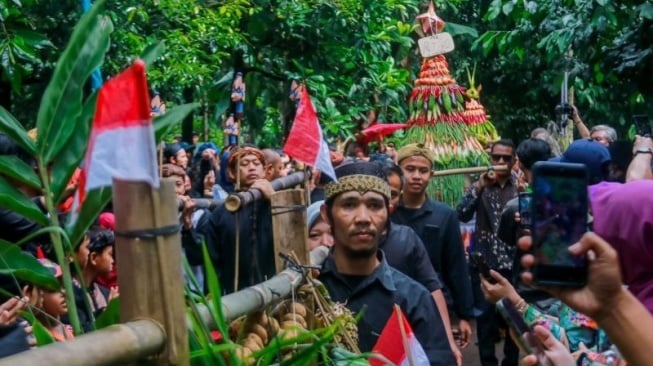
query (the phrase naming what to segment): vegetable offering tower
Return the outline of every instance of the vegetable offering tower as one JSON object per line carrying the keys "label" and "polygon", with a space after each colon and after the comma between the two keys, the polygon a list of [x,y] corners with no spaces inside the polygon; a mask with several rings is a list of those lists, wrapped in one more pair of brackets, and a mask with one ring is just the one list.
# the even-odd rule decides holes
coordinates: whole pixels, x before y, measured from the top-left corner
{"label": "vegetable offering tower", "polygon": [[466,93],[468,99],[465,103],[464,119],[474,137],[484,146],[489,146],[489,144],[500,139],[496,129],[487,115],[484,106],[479,102],[482,85],[475,86],[475,67],[473,71],[467,70],[469,86]]}
{"label": "vegetable offering tower", "polygon": [[[444,170],[458,168],[474,167],[488,164],[488,158],[482,146],[469,130],[464,118],[466,89],[458,85],[450,73],[449,66],[446,58],[442,53],[452,50],[454,46],[449,35],[442,32],[445,23],[436,16],[431,2],[428,13],[418,16],[422,23],[422,29],[428,36],[420,40],[420,49],[423,59],[418,79],[414,83],[414,87],[409,98],[409,117],[405,143],[422,143],[436,154],[434,170]],[[427,191],[430,196],[450,205],[455,206],[463,194],[465,185],[465,175],[456,174],[432,178]],[[443,46],[443,39],[447,40],[451,43]]]}

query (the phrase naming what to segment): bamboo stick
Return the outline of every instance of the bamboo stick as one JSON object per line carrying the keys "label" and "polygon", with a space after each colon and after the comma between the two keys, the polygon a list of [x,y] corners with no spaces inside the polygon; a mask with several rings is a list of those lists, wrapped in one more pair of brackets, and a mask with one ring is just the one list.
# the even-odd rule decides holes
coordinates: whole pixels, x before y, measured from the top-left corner
{"label": "bamboo stick", "polygon": [[500,166],[476,167],[451,169],[435,171],[432,172],[432,176],[436,177],[441,176],[453,175],[458,174],[467,174],[482,173],[492,171],[507,171],[508,167],[504,165]]}
{"label": "bamboo stick", "polygon": [[[231,212],[235,212],[240,210],[240,208],[262,198],[262,193],[257,189],[249,189],[251,190],[234,193],[228,196],[224,204],[227,210]],[[272,188],[277,191],[289,188],[301,184],[304,180],[305,172],[296,172],[290,175],[273,180],[271,183]]]}
{"label": "bamboo stick", "polygon": [[31,365],[66,366],[81,366],[92,365],[96,366],[113,365],[122,365],[145,359],[161,352],[165,345],[166,335],[162,325],[150,319],[143,319],[121,324],[113,325],[103,329],[79,336],[67,342],[59,342],[8,357],[0,359],[0,366]]}

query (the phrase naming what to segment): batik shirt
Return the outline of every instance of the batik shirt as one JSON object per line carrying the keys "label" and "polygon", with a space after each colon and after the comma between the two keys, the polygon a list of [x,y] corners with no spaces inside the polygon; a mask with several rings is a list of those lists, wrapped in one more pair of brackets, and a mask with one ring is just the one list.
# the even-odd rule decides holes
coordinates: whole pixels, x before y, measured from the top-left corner
{"label": "batik shirt", "polygon": [[468,222],[476,213],[475,247],[483,256],[489,267],[496,270],[512,270],[515,248],[510,246],[497,237],[498,228],[503,210],[506,203],[517,196],[516,181],[511,177],[502,188],[498,182],[484,188],[479,195],[474,186],[469,187],[457,207],[459,221]]}

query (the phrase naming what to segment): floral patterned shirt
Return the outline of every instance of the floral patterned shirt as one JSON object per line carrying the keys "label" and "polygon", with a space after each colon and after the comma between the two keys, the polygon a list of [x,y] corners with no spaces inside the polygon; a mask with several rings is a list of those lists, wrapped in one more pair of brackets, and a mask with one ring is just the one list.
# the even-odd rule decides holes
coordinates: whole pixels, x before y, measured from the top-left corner
{"label": "floral patterned shirt", "polygon": [[460,221],[467,222],[476,214],[475,244],[475,250],[481,253],[489,267],[496,270],[512,270],[515,248],[510,246],[501,240],[497,234],[502,213],[506,203],[518,195],[516,181],[512,176],[503,187],[498,182],[485,188],[478,195],[474,185],[469,187],[462,198],[456,209]]}

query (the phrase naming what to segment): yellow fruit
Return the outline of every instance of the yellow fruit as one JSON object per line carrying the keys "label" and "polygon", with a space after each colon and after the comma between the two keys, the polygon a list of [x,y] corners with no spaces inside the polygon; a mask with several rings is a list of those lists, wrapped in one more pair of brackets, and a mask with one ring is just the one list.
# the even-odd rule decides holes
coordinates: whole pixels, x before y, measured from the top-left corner
{"label": "yellow fruit", "polygon": [[268,334],[266,330],[262,325],[258,324],[253,324],[250,328],[250,332],[255,334],[259,336],[259,337],[262,341],[263,345],[266,345],[268,342]]}
{"label": "yellow fruit", "polygon": [[[245,338],[242,343],[245,346],[249,348],[253,351],[255,352],[263,348],[264,344],[262,340],[257,334],[253,333],[249,333]],[[254,345],[253,347],[250,345]]]}
{"label": "yellow fruit", "polygon": [[294,313],[288,313],[284,315],[283,315],[281,319],[282,324],[283,323],[288,322],[296,322],[302,326],[303,328],[307,328],[307,323],[304,317],[302,316],[298,313],[292,314]]}

